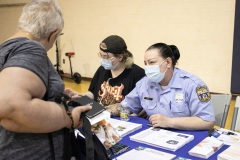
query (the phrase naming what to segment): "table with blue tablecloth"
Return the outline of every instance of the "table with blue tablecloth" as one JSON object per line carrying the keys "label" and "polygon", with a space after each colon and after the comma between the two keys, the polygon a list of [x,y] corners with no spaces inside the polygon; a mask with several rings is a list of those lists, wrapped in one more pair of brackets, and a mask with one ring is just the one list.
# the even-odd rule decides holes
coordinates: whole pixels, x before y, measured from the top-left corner
{"label": "table with blue tablecloth", "polygon": [[[141,146],[151,148],[165,152],[169,153],[174,154],[178,157],[179,156],[195,160],[200,160],[201,158],[190,156],[188,153],[188,151],[198,144],[201,141],[206,137],[209,135],[208,131],[187,131],[183,130],[169,129],[171,131],[188,134],[194,135],[194,139],[176,151],[175,152],[152,146],[140,143],[133,141],[131,141],[129,137],[141,131],[149,128],[149,126],[147,124],[150,122],[146,119],[144,119],[139,117],[135,117],[131,116],[129,121],[134,123],[138,123],[142,124],[142,128],[129,134],[122,138],[122,140],[118,143],[124,144],[129,146],[133,149],[139,146]],[[223,147],[219,149],[216,153],[207,159],[213,160],[217,160],[217,155],[230,146],[224,145]],[[116,119],[119,119],[117,116]]]}

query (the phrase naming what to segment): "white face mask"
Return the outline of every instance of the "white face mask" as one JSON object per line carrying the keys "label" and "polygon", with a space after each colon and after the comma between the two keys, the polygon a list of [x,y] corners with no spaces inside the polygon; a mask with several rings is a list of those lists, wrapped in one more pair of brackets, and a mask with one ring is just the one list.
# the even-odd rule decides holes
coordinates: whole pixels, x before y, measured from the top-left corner
{"label": "white face mask", "polygon": [[103,67],[107,70],[111,70],[115,69],[118,64],[118,62],[115,66],[113,65],[111,60],[107,60],[102,58],[100,58],[100,62]]}
{"label": "white face mask", "polygon": [[145,72],[146,76],[150,79],[150,81],[158,83],[164,78],[165,72],[166,72],[168,68],[163,72],[160,71],[160,67],[165,60],[159,65],[157,65],[145,66]]}

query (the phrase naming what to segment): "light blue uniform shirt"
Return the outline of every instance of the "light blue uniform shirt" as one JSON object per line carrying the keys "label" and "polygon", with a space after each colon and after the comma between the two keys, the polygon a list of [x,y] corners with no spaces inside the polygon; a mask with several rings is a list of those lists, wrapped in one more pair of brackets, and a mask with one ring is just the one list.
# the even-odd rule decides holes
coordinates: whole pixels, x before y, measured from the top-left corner
{"label": "light blue uniform shirt", "polygon": [[167,88],[163,89],[158,83],[152,82],[146,76],[137,82],[136,86],[125,98],[121,103],[122,106],[127,108],[134,113],[139,113],[143,108],[146,112],[148,116],[155,114],[161,114],[172,118],[175,117],[188,117],[192,116],[199,117],[206,121],[215,121],[215,117],[209,92],[207,87],[205,83],[201,79],[194,75],[177,68],[175,68],[174,71],[173,76]]}

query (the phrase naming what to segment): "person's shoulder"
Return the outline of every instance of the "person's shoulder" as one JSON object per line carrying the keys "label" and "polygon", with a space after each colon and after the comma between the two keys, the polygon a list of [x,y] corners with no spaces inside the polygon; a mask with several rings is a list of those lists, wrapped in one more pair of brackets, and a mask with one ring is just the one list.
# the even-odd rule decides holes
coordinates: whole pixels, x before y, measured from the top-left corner
{"label": "person's shoulder", "polygon": [[141,87],[145,86],[150,83],[151,83],[149,79],[150,78],[148,78],[145,76],[142,78],[137,82],[136,81],[136,85],[140,86]]}
{"label": "person's shoulder", "polygon": [[39,43],[32,40],[30,40],[24,37],[19,37],[17,38],[9,39],[8,41],[4,42],[4,46],[2,46],[2,50],[3,49],[5,53],[9,53],[8,59],[9,57],[9,59],[14,57],[16,60],[18,56],[24,57],[26,57],[29,59],[35,59],[47,61],[47,53],[43,46]]}
{"label": "person's shoulder", "polygon": [[43,50],[45,51],[44,47],[38,42],[33,40],[26,39],[22,38],[24,39],[20,39],[19,42],[19,43],[24,44],[23,47],[32,49]]}
{"label": "person's shoulder", "polygon": [[42,56],[40,57],[46,57],[47,55],[47,53],[45,49],[39,42],[33,40],[25,39],[27,38],[23,38],[18,41],[18,45],[16,46],[17,48],[20,52],[17,52],[20,54],[25,53],[23,54],[29,55],[29,54],[33,56],[40,55]]}
{"label": "person's shoulder", "polygon": [[140,70],[143,70],[144,72],[144,69],[136,64],[134,64],[133,63],[132,68],[138,70],[136,69]]}
{"label": "person's shoulder", "polygon": [[130,67],[131,72],[137,73],[141,75],[142,74],[146,75],[145,74],[145,73],[144,69],[139,66],[135,64],[133,64],[131,68]]}
{"label": "person's shoulder", "polygon": [[110,71],[105,69],[104,68],[103,66],[99,66],[94,75],[98,77],[99,76],[104,76],[105,74],[109,74]]}
{"label": "person's shoulder", "polygon": [[35,41],[27,39],[28,38],[23,37],[20,37],[16,38],[10,39],[4,42],[3,44],[5,44],[7,46],[11,46],[15,48],[15,49],[19,49],[18,48],[22,50],[25,49],[31,50],[35,49],[38,50],[42,50],[46,51],[45,50],[41,44]]}
{"label": "person's shoulder", "polygon": [[138,81],[145,76],[145,70],[137,65],[135,64],[133,64],[130,72],[131,76],[133,76],[136,80],[137,81]]}
{"label": "person's shoulder", "polygon": [[102,66],[100,65],[96,71],[97,72],[104,73],[108,71],[109,70],[107,70]]}
{"label": "person's shoulder", "polygon": [[196,75],[183,70],[178,68],[175,68],[175,70],[181,79],[187,80],[193,83],[200,85],[204,84],[204,83],[201,78],[200,78]]}
{"label": "person's shoulder", "polygon": [[197,76],[193,74],[179,69],[178,71],[179,73],[180,78],[183,80],[182,83],[183,84],[186,86],[188,86],[188,89],[186,89],[187,91],[194,90],[199,98],[200,101],[205,102],[209,101],[210,97],[209,90],[208,86]]}
{"label": "person's shoulder", "polygon": [[145,73],[144,69],[136,64],[133,64],[132,67],[133,70],[136,71],[140,72]]}

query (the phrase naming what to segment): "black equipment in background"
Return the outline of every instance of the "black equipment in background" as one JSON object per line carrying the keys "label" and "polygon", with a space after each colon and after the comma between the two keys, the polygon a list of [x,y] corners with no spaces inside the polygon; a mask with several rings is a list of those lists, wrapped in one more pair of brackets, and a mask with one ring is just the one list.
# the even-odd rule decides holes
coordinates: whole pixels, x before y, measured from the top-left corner
{"label": "black equipment in background", "polygon": [[234,94],[240,94],[240,69],[239,65],[240,59],[240,44],[239,46],[240,40],[240,29],[239,31],[240,23],[240,1],[236,1],[235,10],[235,16],[234,33],[233,48],[232,63],[232,67],[231,84],[231,93]]}
{"label": "black equipment in background", "polygon": [[[53,66],[56,66],[56,69],[59,74],[61,77],[62,78],[69,78],[74,80],[77,84],[81,83],[81,75],[77,72],[73,73],[72,69],[71,58],[71,57],[75,55],[75,52],[68,52],[64,54],[69,58],[70,70],[72,72],[68,73],[64,73],[63,70],[60,69],[59,58],[58,44],[56,43],[58,43],[57,39],[55,43],[56,47],[56,63],[57,61],[56,65]],[[60,34],[61,35],[64,33]]]}
{"label": "black equipment in background", "polygon": [[[59,74],[63,74],[63,72],[64,71],[60,70],[59,59],[59,53],[58,48],[57,39],[55,43],[56,47],[56,64],[53,66],[55,66],[57,71]],[[62,34],[61,33],[61,35],[62,35]]]}
{"label": "black equipment in background", "polygon": [[61,74],[60,72],[60,76],[63,78],[69,78],[74,80],[76,84],[77,82],[77,84],[81,83],[81,75],[77,72],[73,73],[72,69],[71,58],[71,57],[75,55],[75,52],[68,52],[64,54],[69,58],[70,68],[71,73],[64,73],[63,70]]}

